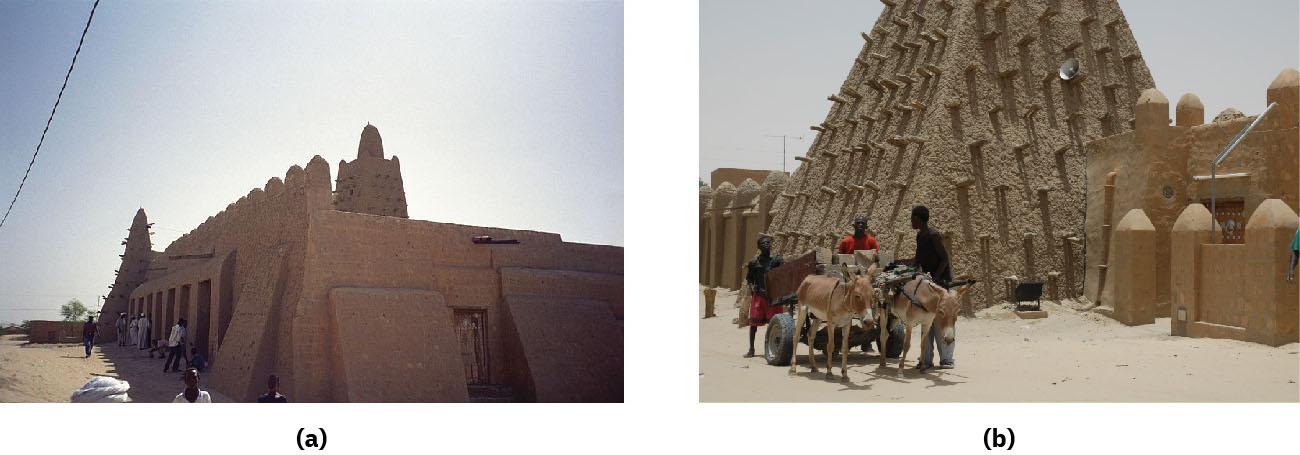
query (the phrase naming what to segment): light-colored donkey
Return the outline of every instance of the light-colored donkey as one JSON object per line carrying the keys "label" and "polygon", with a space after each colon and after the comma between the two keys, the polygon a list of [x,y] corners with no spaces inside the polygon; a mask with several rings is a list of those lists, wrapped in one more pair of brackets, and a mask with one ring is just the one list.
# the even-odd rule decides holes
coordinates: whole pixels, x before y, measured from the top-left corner
{"label": "light-colored donkey", "polygon": [[[882,319],[891,313],[905,324],[904,348],[899,360],[899,370],[903,369],[910,348],[913,326],[921,325],[922,349],[929,349],[929,339],[926,335],[935,323],[945,343],[952,344],[955,340],[955,322],[960,309],[960,298],[975,286],[966,286],[960,290],[946,290],[922,274],[902,284],[901,288],[886,305],[886,310],[879,313]],[[886,346],[889,334],[889,330],[880,330],[880,346]],[[886,363],[886,357],[881,355],[879,366],[883,367]]]}
{"label": "light-colored donkey", "polygon": [[[821,321],[827,321],[826,374],[828,378],[835,376],[832,369],[835,335],[837,327],[842,331],[841,353],[841,377],[847,378],[847,364],[848,341],[853,317],[860,317],[868,324],[872,323],[872,302],[874,297],[872,283],[877,267],[873,265],[863,274],[854,275],[849,283],[842,283],[839,278],[817,275],[810,275],[801,283],[796,293],[798,309],[795,325],[794,342],[798,344],[806,318],[812,317],[807,336],[809,351],[808,359],[813,373],[817,372],[816,360],[813,345]],[[797,354],[791,361],[790,375],[796,372]]]}

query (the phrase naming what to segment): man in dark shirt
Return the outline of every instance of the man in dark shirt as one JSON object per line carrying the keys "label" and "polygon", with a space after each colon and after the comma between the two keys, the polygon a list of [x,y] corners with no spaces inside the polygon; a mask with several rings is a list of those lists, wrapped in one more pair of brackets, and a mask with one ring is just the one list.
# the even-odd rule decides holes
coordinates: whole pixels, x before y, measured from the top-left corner
{"label": "man in dark shirt", "polygon": [[[951,283],[951,272],[948,254],[944,245],[941,233],[929,226],[929,209],[923,205],[918,205],[912,209],[911,220],[912,228],[917,229],[915,262],[917,267],[931,275],[935,282],[946,288]],[[930,332],[922,335],[930,339],[929,347],[925,348],[923,342],[922,358],[918,368],[924,370],[933,367],[933,359],[935,348],[939,351],[941,369],[950,369],[955,367],[954,355],[955,343],[947,345],[938,334],[937,327],[932,326]]]}
{"label": "man in dark shirt", "polygon": [[126,346],[127,328],[127,315],[123,312],[119,312],[117,315],[116,328],[117,346]]}
{"label": "man in dark shirt", "polygon": [[919,205],[913,208],[911,215],[911,225],[913,229],[917,229],[915,261],[915,265],[923,271],[929,273],[936,282],[946,288],[951,281],[951,274],[948,254],[943,243],[942,234],[928,225],[929,209],[923,205]]}
{"label": "man in dark shirt", "polygon": [[260,396],[257,401],[259,403],[287,403],[287,397],[278,392],[278,375],[273,374],[268,377],[268,392]]}
{"label": "man in dark shirt", "polygon": [[85,356],[86,358],[90,357],[94,340],[97,330],[97,328],[94,322],[93,316],[89,316],[85,324],[83,324],[83,341],[85,348]]}
{"label": "man in dark shirt", "polygon": [[764,325],[774,316],[780,312],[780,308],[771,304],[766,282],[766,273],[773,268],[780,266],[784,262],[779,255],[774,256],[770,254],[771,242],[771,237],[761,233],[757,239],[758,255],[747,264],[746,282],[749,287],[751,298],[750,310],[749,351],[743,356],[747,358],[755,356],[754,341],[757,328]]}
{"label": "man in dark shirt", "polygon": [[201,372],[206,370],[207,363],[205,358],[202,354],[198,352],[197,348],[191,348],[189,359],[187,361],[187,367],[191,367]]}

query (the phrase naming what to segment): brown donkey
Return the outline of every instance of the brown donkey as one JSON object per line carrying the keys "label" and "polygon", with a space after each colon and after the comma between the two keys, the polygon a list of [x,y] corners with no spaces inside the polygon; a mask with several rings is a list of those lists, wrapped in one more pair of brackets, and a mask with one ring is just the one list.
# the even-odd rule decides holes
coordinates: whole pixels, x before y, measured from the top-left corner
{"label": "brown donkey", "polygon": [[[835,376],[832,369],[835,335],[837,327],[842,331],[841,354],[841,376],[847,379],[847,364],[848,341],[851,323],[855,316],[870,322],[873,297],[872,280],[877,270],[877,266],[873,265],[862,275],[857,275],[848,283],[842,283],[839,278],[816,275],[811,275],[805,278],[796,292],[798,313],[796,318],[794,340],[796,344],[800,338],[805,320],[811,316],[811,323],[807,334],[809,351],[808,359],[813,373],[817,372],[813,343],[821,321],[827,321],[826,374],[828,378]],[[797,355],[792,358],[789,371],[792,375],[796,372]]]}
{"label": "brown donkey", "polygon": [[[920,275],[902,285],[891,301],[886,303],[886,310],[880,312],[880,317],[885,318],[891,313],[905,324],[904,348],[899,360],[899,370],[903,369],[910,347],[913,327],[920,324],[923,337],[922,349],[928,348],[929,338],[924,336],[936,324],[945,343],[955,342],[955,323],[960,307],[960,298],[975,286],[967,286],[958,291],[945,289],[932,281],[926,276]],[[888,330],[880,330],[880,346],[886,346],[889,334]],[[887,359],[882,354],[879,366],[884,367]]]}

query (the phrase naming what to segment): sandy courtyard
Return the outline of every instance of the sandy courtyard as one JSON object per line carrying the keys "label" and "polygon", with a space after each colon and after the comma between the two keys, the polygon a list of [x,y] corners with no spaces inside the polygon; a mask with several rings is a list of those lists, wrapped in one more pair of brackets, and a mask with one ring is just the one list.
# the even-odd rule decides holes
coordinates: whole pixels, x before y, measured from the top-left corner
{"label": "sandy courtyard", "polygon": [[[90,359],[84,357],[84,347],[79,344],[25,344],[26,335],[5,335],[0,338],[0,402],[69,402],[71,393],[84,385],[94,374],[126,380],[130,385],[129,396],[135,402],[171,402],[184,388],[180,373],[162,373],[163,361],[155,355],[152,359],[133,347],[118,347],[115,342],[94,346]],[[230,402],[228,398],[208,389],[206,377],[201,374],[200,389],[209,391],[214,402]]]}
{"label": "sandy courtyard", "polygon": [[[798,374],[789,376],[786,367],[768,366],[762,357],[765,327],[758,329],[755,358],[741,358],[747,347],[747,330],[730,323],[736,317],[735,292],[718,292],[716,304],[719,317],[700,320],[700,401],[708,402],[1300,402],[1300,345],[1294,343],[1278,347],[1232,340],[1186,338],[1169,336],[1170,318],[1158,318],[1155,324],[1128,327],[1103,316],[1044,302],[1049,318],[1023,321],[1002,306],[982,310],[976,318],[961,318],[957,324],[956,369],[919,372],[913,367],[919,355],[920,335],[914,334],[906,369],[899,374],[895,358],[885,369],[877,369],[878,357],[855,348],[849,354],[849,380],[841,383],[837,358],[835,380],[824,379],[824,357],[818,351],[819,374],[811,375],[806,358],[807,345],[798,344]],[[700,296],[699,316],[705,304]]]}

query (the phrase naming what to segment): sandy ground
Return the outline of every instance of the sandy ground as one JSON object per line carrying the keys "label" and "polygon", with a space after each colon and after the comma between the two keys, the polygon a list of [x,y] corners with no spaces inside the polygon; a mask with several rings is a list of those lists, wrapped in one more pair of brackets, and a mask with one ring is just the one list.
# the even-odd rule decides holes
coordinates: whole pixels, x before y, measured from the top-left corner
{"label": "sandy ground", "polygon": [[[94,375],[107,376],[125,380],[130,384],[129,396],[135,402],[171,402],[184,388],[180,373],[162,373],[163,361],[156,355],[151,360],[145,353],[132,347],[118,347],[115,342],[94,346],[91,358],[86,358],[82,344],[26,344],[26,335],[5,335],[0,338],[0,402],[68,402],[72,392],[80,388]],[[209,390],[214,402],[230,402],[228,398]],[[200,374],[200,390],[208,390],[206,378]]]}
{"label": "sandy ground", "polygon": [[[877,368],[878,356],[850,350],[847,382],[838,379],[838,357],[835,365],[836,379],[826,380],[822,352],[817,353],[820,371],[814,376],[807,367],[807,345],[798,345],[799,366],[796,375],[788,375],[788,367],[768,366],[762,357],[765,327],[758,329],[755,358],[741,358],[748,347],[747,330],[730,323],[736,317],[735,292],[719,292],[716,302],[718,318],[700,319],[700,401],[710,402],[1300,402],[1300,345],[1294,343],[1278,347],[1232,340],[1186,338],[1169,336],[1170,318],[1157,319],[1155,324],[1129,327],[1101,315],[1045,302],[1048,319],[1020,320],[1004,306],[981,310],[975,318],[962,318],[957,322],[956,369],[919,372],[913,367],[919,357],[920,335],[914,334],[906,369],[899,373],[896,358],[884,369]],[[704,301],[701,295],[699,314],[703,315]]]}

